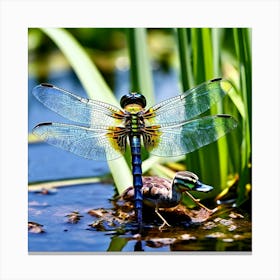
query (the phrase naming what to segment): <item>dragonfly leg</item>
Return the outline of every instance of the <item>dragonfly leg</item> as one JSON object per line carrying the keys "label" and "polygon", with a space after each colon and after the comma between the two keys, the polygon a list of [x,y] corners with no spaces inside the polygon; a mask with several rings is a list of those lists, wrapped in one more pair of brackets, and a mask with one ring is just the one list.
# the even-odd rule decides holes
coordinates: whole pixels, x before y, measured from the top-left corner
{"label": "dragonfly leg", "polygon": [[160,230],[166,225],[170,227],[172,226],[163,218],[163,217],[158,211],[158,207],[155,208],[155,213],[160,217],[163,222],[163,224],[159,227],[159,231]]}
{"label": "dragonfly leg", "polygon": [[212,214],[212,213],[216,212],[218,208],[215,208],[212,210],[208,208],[201,203],[200,204],[200,199],[197,199],[192,196],[189,192],[185,191],[186,194],[199,206],[204,209],[208,212]]}

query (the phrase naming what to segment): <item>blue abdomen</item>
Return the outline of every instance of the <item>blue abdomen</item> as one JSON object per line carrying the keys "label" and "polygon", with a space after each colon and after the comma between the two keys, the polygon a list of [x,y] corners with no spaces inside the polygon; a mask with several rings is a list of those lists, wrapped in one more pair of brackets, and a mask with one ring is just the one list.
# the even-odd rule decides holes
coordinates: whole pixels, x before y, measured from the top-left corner
{"label": "blue abdomen", "polygon": [[136,214],[138,222],[140,221],[138,220],[142,221],[142,196],[141,189],[143,185],[142,178],[142,170],[141,163],[142,165],[141,154],[141,145],[140,136],[141,135],[138,134],[130,136],[129,140],[130,140],[131,151],[132,161],[132,165],[133,185],[135,190],[134,193],[135,206]]}

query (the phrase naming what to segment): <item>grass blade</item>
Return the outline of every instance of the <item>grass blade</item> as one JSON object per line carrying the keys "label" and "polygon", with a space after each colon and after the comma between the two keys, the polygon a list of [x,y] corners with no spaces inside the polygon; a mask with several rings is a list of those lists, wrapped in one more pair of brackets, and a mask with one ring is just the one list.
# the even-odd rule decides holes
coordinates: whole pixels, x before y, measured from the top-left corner
{"label": "grass blade", "polygon": [[127,39],[130,58],[130,71],[131,91],[139,92],[143,94],[147,101],[147,107],[154,105],[155,101],[154,95],[153,82],[150,64],[150,59],[148,54],[147,43],[147,33],[145,28],[128,28],[127,31]]}

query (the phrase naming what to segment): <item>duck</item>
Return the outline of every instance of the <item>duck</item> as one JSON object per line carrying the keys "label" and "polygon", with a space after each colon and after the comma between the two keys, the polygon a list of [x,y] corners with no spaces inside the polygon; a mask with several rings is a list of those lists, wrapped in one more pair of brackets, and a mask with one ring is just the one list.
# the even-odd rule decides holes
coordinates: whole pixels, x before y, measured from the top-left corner
{"label": "duck", "polygon": [[[182,198],[183,193],[187,194],[196,204],[202,208],[204,208],[207,212],[211,213],[214,211],[209,209],[198,201],[201,201],[192,196],[188,191],[193,191],[207,193],[213,190],[213,187],[205,184],[201,182],[196,174],[190,171],[178,171],[172,180],[156,176],[143,176],[143,187],[141,188],[141,192],[143,196],[143,203],[144,205],[154,209],[155,212],[158,216],[164,223],[158,228],[161,229],[166,225],[170,227],[170,224],[166,220],[159,212],[159,208],[171,208],[177,206],[180,202]],[[130,186],[122,193],[120,197],[122,200],[129,201],[133,202],[134,198],[134,187]]]}

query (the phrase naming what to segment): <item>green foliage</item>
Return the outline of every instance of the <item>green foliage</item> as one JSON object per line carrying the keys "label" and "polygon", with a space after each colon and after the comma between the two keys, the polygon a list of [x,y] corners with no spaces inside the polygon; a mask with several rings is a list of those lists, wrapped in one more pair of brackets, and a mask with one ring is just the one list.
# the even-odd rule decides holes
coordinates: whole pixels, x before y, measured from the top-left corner
{"label": "green foliage", "polygon": [[[225,113],[233,115],[239,121],[239,127],[228,135],[205,147],[186,156],[186,161],[187,169],[199,174],[203,181],[215,186],[216,193],[227,187],[228,175],[238,174],[240,178],[238,203],[240,204],[245,198],[246,190],[246,185],[251,183],[250,173],[251,147],[251,43],[250,30],[245,28],[235,29],[216,29],[203,28],[183,29],[177,29],[177,40],[180,64],[180,75],[183,91],[202,82],[217,77],[227,78],[233,84],[233,88],[229,95],[223,102],[210,110],[210,114]],[[233,44],[227,44],[229,40]]]}
{"label": "green foliage", "polygon": [[130,56],[130,82],[131,80],[130,90],[133,92],[141,92],[145,97],[147,101],[147,107],[151,106],[155,103],[154,98],[154,92],[153,88],[152,75],[150,67],[150,60],[148,52],[147,43],[146,29],[140,28],[135,29],[130,27],[127,31],[127,42]]}

